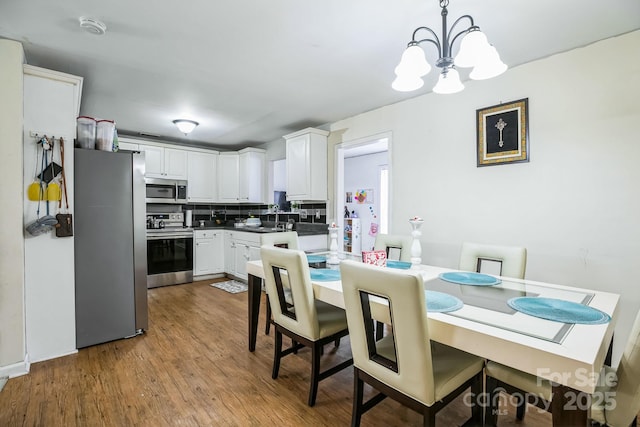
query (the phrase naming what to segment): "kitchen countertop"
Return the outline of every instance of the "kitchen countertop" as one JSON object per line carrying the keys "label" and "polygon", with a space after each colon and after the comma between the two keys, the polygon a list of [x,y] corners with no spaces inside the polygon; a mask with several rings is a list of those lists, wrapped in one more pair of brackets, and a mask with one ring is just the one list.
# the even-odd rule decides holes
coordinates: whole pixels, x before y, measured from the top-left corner
{"label": "kitchen countertop", "polygon": [[[272,226],[250,227],[237,227],[226,225],[210,225],[204,227],[194,226],[193,230],[224,230],[255,233],[269,233],[287,231],[282,229],[274,230]],[[328,224],[312,224],[298,223],[293,231],[297,232],[299,236],[319,235],[328,234]]]}

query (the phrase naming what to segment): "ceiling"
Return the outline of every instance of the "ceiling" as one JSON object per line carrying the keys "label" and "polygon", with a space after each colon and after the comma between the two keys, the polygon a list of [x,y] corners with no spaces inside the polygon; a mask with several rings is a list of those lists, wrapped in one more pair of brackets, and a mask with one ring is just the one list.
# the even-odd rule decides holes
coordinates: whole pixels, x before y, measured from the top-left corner
{"label": "ceiling", "polygon": [[[0,36],[23,42],[27,63],[84,77],[81,114],[116,121],[119,133],[133,135],[145,134],[180,143],[226,149],[235,149],[270,142],[308,126],[321,127],[332,122],[431,91],[438,77],[433,70],[425,79],[425,86],[417,92],[401,93],[392,90],[393,71],[415,27],[426,25],[441,33],[440,9],[436,0],[329,0],[318,1],[284,0],[231,0],[225,1],[195,0],[179,3],[162,0],[113,1],[83,0],[3,0],[0,4]],[[448,21],[469,13],[498,50],[503,61],[511,67],[640,28],[640,0],[587,1],[450,0]],[[99,36],[85,32],[79,25],[79,16],[95,18],[107,26],[106,34]],[[194,119],[201,124],[190,134],[184,137],[171,122],[178,118]],[[430,64],[435,62],[435,47],[424,44]],[[464,82],[469,71],[460,72]]]}

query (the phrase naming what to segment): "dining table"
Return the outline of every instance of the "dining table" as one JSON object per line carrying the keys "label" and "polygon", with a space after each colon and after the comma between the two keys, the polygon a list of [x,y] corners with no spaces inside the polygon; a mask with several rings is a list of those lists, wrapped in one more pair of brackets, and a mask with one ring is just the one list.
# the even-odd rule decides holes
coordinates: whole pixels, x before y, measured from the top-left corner
{"label": "dining table", "polygon": [[[495,276],[495,283],[483,284],[451,282],[445,279],[457,270],[430,265],[404,263],[400,268],[417,273],[423,278],[427,303],[429,339],[537,376],[552,382],[553,396],[550,409],[554,426],[588,426],[588,412],[593,392],[601,379],[599,374],[605,362],[610,364],[613,335],[618,314],[619,294],[537,281]],[[542,318],[512,307],[515,301],[565,301],[569,304],[579,304],[607,316],[604,321],[593,323],[574,323],[570,320]],[[334,272],[330,275],[310,274],[315,299],[345,308],[339,272],[339,264],[327,264],[328,253],[308,254],[311,273]],[[264,274],[261,260],[247,262],[248,282],[249,352],[255,351],[261,297]],[[444,295],[461,303],[452,311],[429,310],[429,295]],[[372,315],[376,320],[390,324],[389,308],[385,300],[381,298],[371,304]],[[361,260],[359,256],[340,252],[339,259]]]}

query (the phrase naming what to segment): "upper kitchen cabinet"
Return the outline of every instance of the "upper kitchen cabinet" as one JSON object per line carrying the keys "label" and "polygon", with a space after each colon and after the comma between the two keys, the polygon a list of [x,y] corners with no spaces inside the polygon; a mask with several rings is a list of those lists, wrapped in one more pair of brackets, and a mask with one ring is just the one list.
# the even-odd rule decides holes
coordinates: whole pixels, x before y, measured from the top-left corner
{"label": "upper kitchen cabinet", "polygon": [[264,203],[264,176],[265,150],[254,148],[248,148],[235,152],[221,152],[218,158],[218,200],[221,202],[241,202]]}
{"label": "upper kitchen cabinet", "polygon": [[183,180],[187,180],[187,151],[178,149],[169,148],[153,145],[139,144],[139,150],[145,152],[146,171],[145,176],[148,177],[172,179]]}
{"label": "upper kitchen cabinet", "polygon": [[118,140],[118,144],[119,150],[139,151],[139,145],[138,141],[134,139],[130,139],[126,137],[119,137]]}
{"label": "upper kitchen cabinet", "polygon": [[327,200],[327,137],[330,132],[312,128],[308,128],[285,136],[286,144],[287,200]]}
{"label": "upper kitchen cabinet", "polygon": [[264,194],[264,183],[265,159],[265,150],[253,148],[246,148],[239,151],[239,201],[244,202],[251,202],[262,203],[265,201]]}
{"label": "upper kitchen cabinet", "polygon": [[218,157],[218,199],[222,202],[237,202],[239,198],[239,156],[237,152],[222,152]]}
{"label": "upper kitchen cabinet", "polygon": [[188,169],[188,178],[187,199],[189,203],[212,203],[217,201],[217,172],[218,153],[211,151],[188,151],[187,157]]}

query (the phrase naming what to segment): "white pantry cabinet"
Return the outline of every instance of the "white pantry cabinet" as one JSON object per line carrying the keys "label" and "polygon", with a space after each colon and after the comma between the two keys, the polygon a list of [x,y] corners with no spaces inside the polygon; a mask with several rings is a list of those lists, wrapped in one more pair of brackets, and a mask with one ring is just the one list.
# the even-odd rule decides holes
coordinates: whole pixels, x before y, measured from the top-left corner
{"label": "white pantry cabinet", "polygon": [[223,273],[225,268],[224,257],[224,234],[223,230],[194,230],[194,262],[193,275],[198,276],[210,274],[218,274]]}
{"label": "white pantry cabinet", "polygon": [[327,199],[327,137],[330,132],[312,128],[308,128],[285,136],[286,146],[287,200],[314,200],[321,201]]}
{"label": "white pantry cabinet", "polygon": [[187,151],[185,150],[164,147],[155,145],[139,144],[139,150],[145,152],[145,167],[146,171],[145,176],[149,177],[182,180],[187,180]]}
{"label": "white pantry cabinet", "polygon": [[189,203],[212,203],[217,201],[217,173],[218,153],[213,151],[209,152],[188,151],[187,158],[187,174],[188,178],[187,199]]}
{"label": "white pantry cabinet", "polygon": [[[24,293],[25,350],[31,363],[71,354],[76,351],[74,237],[57,238],[52,231],[37,237],[24,237]],[[63,137],[65,156],[65,175],[69,205],[74,206],[74,152],[73,141],[76,134],[76,118],[79,112],[83,82],[84,78],[24,64],[23,69],[23,120],[24,136],[22,169],[25,186],[34,181],[39,165],[35,164],[38,136],[44,134],[56,137],[56,143]],[[24,223],[28,224],[37,219],[37,202],[29,201],[24,193]],[[51,216],[59,212],[57,203],[50,203]],[[57,145],[55,162],[60,162]],[[22,319],[14,320],[17,329]],[[0,337],[0,346],[4,345],[4,337]]]}

